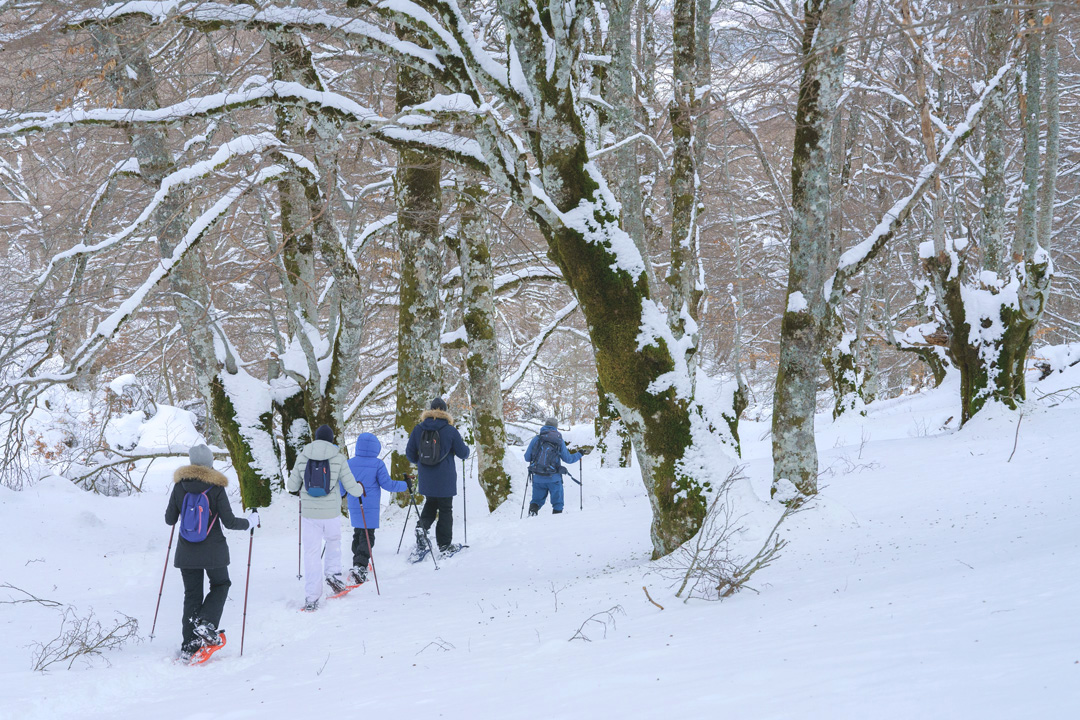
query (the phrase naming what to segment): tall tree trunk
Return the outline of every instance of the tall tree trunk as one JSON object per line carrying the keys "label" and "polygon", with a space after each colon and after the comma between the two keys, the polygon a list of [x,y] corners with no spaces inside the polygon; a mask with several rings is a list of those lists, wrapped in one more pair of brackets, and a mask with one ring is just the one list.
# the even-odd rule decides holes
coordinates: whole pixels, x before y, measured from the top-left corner
{"label": "tall tree trunk", "polygon": [[511,489],[510,478],[504,467],[506,437],[503,416],[501,381],[494,301],[494,275],[490,253],[488,228],[482,207],[490,196],[477,181],[461,187],[459,236],[456,242],[462,278],[462,312],[468,340],[468,354],[466,360],[472,409],[472,424],[478,467],[479,482],[485,493],[489,511],[493,511],[510,496]]}
{"label": "tall tree trunk", "polygon": [[[440,184],[442,172],[440,159],[421,151],[403,148],[399,150],[394,184],[398,219],[396,225],[400,259],[400,278],[398,332],[398,364],[394,450],[391,462],[391,475],[398,478],[411,471],[411,465],[404,454],[405,442],[431,399],[442,392],[440,283],[443,267],[441,227],[442,198]],[[430,99],[433,93],[432,82],[414,70],[400,65],[397,72],[396,104],[398,110]]]}
{"label": "tall tree trunk", "polygon": [[844,44],[852,0],[807,0],[804,6],[803,72],[798,101],[792,165],[792,226],[787,304],[781,323],[780,357],[774,398],[772,451],[774,460],[772,494],[788,500],[817,493],[818,462],[814,431],[815,402],[823,339],[830,309],[824,295],[824,282],[831,268],[828,260],[832,233],[829,177],[833,120],[842,87],[845,59]]}
{"label": "tall tree trunk", "polygon": [[695,351],[699,302],[703,292],[698,279],[697,246],[698,179],[694,133],[696,117],[700,105],[697,86],[698,62],[696,47],[698,0],[675,0],[673,14],[673,53],[672,58],[673,96],[669,112],[673,143],[671,177],[672,228],[671,237],[671,260],[667,281],[671,290],[669,318],[676,339],[680,340],[688,333],[696,338],[685,344],[685,353],[692,370]]}

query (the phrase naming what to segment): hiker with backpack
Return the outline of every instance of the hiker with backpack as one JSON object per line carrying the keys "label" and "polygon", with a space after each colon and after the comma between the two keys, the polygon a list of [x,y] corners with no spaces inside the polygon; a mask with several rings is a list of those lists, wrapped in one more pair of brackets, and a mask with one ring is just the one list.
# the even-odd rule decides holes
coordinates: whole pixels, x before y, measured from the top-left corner
{"label": "hiker with backpack", "polygon": [[536,516],[550,493],[553,515],[562,513],[564,505],[564,492],[562,476],[567,471],[561,466],[561,462],[571,463],[578,462],[582,457],[581,453],[570,453],[557,427],[557,418],[547,417],[538,435],[531,440],[523,458],[530,463],[529,470],[532,476],[533,486],[532,498],[529,507],[529,517]]}
{"label": "hiker with backpack", "polygon": [[375,543],[375,530],[379,527],[382,489],[392,492],[412,491],[409,481],[395,481],[391,479],[384,463],[380,458],[381,443],[373,433],[363,433],[356,439],[354,456],[348,460],[349,467],[356,481],[364,488],[363,498],[348,496],[348,506],[351,523],[354,529],[352,543],[353,565],[346,578],[352,585],[366,582],[371,550]]}
{"label": "hiker with backpack", "polygon": [[[298,454],[286,486],[288,491],[301,496],[301,531],[304,554],[305,594],[304,611],[315,610],[321,597],[323,580],[335,594],[345,591],[346,587],[341,574],[340,551],[341,527],[340,523],[341,505],[339,486],[351,496],[360,497],[364,491],[354,478],[345,455],[336,444],[333,430],[326,424],[316,429],[315,440],[304,446]],[[324,553],[322,570],[320,573],[320,553]]]}
{"label": "hiker with backpack", "polygon": [[[253,509],[247,519],[234,516],[225,488],[228,483],[227,477],[213,468],[214,455],[205,444],[189,448],[189,464],[178,468],[174,473],[174,484],[165,513],[165,523],[171,526],[179,523],[180,536],[174,558],[174,566],[181,571],[184,587],[181,658],[187,660],[204,648],[216,647],[224,644],[224,636],[218,628],[231,583],[228,572],[230,558],[228,545],[222,531],[222,526],[232,530],[247,530],[260,524],[259,514]],[[204,596],[204,573],[209,581],[209,592]]]}
{"label": "hiker with backpack", "polygon": [[457,493],[457,481],[455,457],[465,459],[469,457],[470,450],[453,424],[453,420],[443,399],[438,397],[430,403],[430,409],[421,414],[421,421],[411,432],[405,451],[406,456],[418,469],[418,491],[427,498],[416,526],[416,555],[422,558],[429,548],[427,532],[438,517],[436,528],[436,542],[441,553],[451,552],[456,549],[452,542],[453,532],[453,498]]}

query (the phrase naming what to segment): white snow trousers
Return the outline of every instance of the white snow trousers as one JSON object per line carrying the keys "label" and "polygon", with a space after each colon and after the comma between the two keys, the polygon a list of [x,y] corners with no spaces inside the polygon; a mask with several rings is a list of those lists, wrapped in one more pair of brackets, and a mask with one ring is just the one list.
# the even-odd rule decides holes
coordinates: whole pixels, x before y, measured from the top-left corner
{"label": "white snow trousers", "polygon": [[[339,517],[328,519],[314,519],[303,517],[301,522],[302,532],[302,542],[304,550],[305,600],[311,602],[320,599],[323,589],[324,577],[341,574],[340,557],[340,545],[341,523]],[[325,553],[322,558],[322,568],[320,568],[320,560],[325,542]]]}

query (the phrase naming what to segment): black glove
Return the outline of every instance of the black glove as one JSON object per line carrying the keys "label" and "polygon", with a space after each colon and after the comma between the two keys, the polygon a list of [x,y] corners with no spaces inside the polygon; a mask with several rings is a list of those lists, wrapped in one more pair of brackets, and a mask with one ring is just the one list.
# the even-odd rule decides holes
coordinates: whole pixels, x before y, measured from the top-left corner
{"label": "black glove", "polygon": [[406,483],[409,493],[413,493],[415,485],[411,476],[405,474],[404,478],[404,482]]}

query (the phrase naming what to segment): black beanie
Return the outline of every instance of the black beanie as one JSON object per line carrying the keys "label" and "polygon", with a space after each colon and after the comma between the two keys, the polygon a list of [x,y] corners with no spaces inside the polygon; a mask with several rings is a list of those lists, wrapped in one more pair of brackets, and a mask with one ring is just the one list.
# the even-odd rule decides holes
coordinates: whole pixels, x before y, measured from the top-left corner
{"label": "black beanie", "polygon": [[315,440],[322,440],[331,443],[335,443],[335,436],[333,431],[330,426],[324,424],[317,429],[315,435]]}
{"label": "black beanie", "polygon": [[430,408],[432,410],[447,411],[447,405],[441,397],[437,397],[431,401]]}

